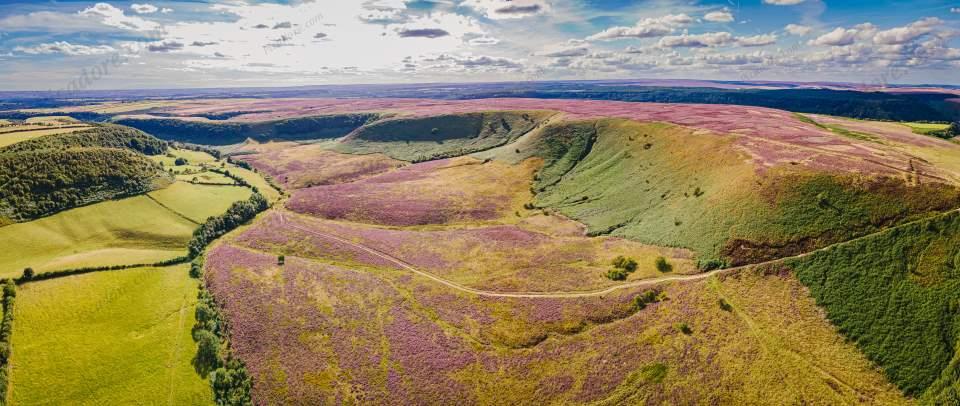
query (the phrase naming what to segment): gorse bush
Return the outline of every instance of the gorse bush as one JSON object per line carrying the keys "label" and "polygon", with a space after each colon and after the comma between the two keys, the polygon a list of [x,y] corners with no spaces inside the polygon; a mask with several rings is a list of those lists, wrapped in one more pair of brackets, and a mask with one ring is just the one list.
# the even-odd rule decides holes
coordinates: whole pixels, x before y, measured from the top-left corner
{"label": "gorse bush", "polygon": [[628,258],[621,255],[615,258],[610,263],[615,267],[606,273],[606,277],[612,280],[619,281],[626,280],[627,276],[637,270],[638,264],[633,258]]}
{"label": "gorse bush", "polygon": [[672,271],[673,267],[663,256],[656,258],[655,262],[655,266],[657,270],[663,273],[667,273]]}

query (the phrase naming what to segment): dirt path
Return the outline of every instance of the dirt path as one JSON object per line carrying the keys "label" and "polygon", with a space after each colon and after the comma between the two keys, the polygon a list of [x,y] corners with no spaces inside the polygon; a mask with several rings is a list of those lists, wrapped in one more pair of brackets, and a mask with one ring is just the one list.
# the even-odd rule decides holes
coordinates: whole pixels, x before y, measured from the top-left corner
{"label": "dirt path", "polygon": [[[389,254],[361,244],[334,235],[313,230],[285,222],[286,209],[282,208],[277,210],[281,225],[323,238],[339,242],[361,250],[365,252],[392,263],[403,269],[463,292],[488,297],[525,298],[570,298],[600,296],[620,290],[654,285],[674,281],[691,281],[702,280],[717,275],[737,272],[741,270],[759,266],[777,264],[788,260],[801,258],[839,246],[877,235],[889,231],[892,227],[856,238],[797,255],[758,263],[722,269],[691,275],[675,275],[639,280],[626,283],[603,289],[587,291],[522,292],[502,292],[478,289],[472,288],[419,269],[404,261]],[[929,219],[929,218],[903,224],[896,227],[902,227],[910,224]],[[960,212],[959,208],[939,215],[945,215],[956,212]]]}

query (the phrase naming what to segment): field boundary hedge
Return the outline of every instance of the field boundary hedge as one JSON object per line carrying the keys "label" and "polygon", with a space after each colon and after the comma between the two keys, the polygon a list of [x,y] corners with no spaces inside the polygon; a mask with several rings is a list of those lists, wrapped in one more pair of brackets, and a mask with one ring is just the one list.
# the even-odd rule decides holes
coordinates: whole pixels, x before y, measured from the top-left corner
{"label": "field boundary hedge", "polygon": [[14,316],[13,312],[16,294],[16,285],[12,279],[6,279],[3,283],[2,298],[3,316],[0,325],[0,405],[5,405],[7,395],[9,380],[9,361],[11,353],[11,340]]}

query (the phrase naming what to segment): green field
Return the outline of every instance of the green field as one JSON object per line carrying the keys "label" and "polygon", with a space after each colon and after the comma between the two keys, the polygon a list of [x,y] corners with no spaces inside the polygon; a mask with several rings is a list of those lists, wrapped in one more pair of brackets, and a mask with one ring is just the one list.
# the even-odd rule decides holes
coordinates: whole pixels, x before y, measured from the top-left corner
{"label": "green field", "polygon": [[901,123],[906,126],[911,128],[915,133],[927,135],[933,132],[945,130],[949,127],[949,124],[926,123],[908,122]]}
{"label": "green field", "polygon": [[201,223],[209,217],[224,213],[233,202],[245,200],[252,194],[250,189],[238,186],[218,186],[193,184],[185,182],[176,182],[169,187],[148,193],[148,196],[154,199],[162,205],[184,216],[197,223]]}
{"label": "green field", "polygon": [[114,265],[136,263],[151,263],[184,255],[186,244],[195,228],[195,224],[164,208],[146,196],[138,196],[116,201],[108,201],[58,213],[54,215],[29,222],[0,227],[0,241],[4,241],[4,249],[0,250],[0,277],[18,277],[24,267],[33,267],[37,272],[89,266]]}
{"label": "green field", "polygon": [[[196,177],[199,182],[212,183],[225,183],[230,184],[234,181],[225,176],[208,171],[207,168],[215,168],[229,171],[230,173],[239,177],[257,189],[271,202],[277,201],[280,197],[280,193],[275,189],[259,174],[253,171],[220,161],[211,155],[203,152],[182,149],[170,148],[168,154],[151,157],[155,161],[161,163],[166,171],[173,170],[178,180],[191,181]],[[175,160],[179,157],[186,158],[188,165],[175,166]],[[181,174],[186,171],[194,173]]]}
{"label": "green field", "polygon": [[227,169],[233,174],[243,179],[252,186],[257,188],[260,193],[270,202],[276,202],[280,197],[280,193],[275,189],[259,174],[250,170],[234,166]]}
{"label": "green field", "polygon": [[19,287],[15,314],[16,322],[12,345],[16,350],[11,362],[9,402],[18,405],[41,404],[158,404],[181,405],[212,404],[212,396],[208,383],[195,372],[191,363],[196,348],[191,336],[196,298],[196,281],[189,278],[185,266],[94,273],[28,284]]}
{"label": "green field", "polygon": [[69,133],[75,132],[81,130],[90,128],[89,126],[77,125],[68,125],[61,127],[49,127],[33,125],[16,125],[14,126],[5,128],[0,131],[0,147],[3,147],[24,141],[49,135]]}
{"label": "green field", "polygon": [[175,162],[176,158],[183,158],[187,160],[188,164],[193,165],[197,165],[207,163],[213,163],[217,161],[217,159],[211,155],[204,152],[184,149],[170,148],[167,154],[162,155],[158,155],[153,158],[155,161],[159,162],[165,166],[175,166]]}

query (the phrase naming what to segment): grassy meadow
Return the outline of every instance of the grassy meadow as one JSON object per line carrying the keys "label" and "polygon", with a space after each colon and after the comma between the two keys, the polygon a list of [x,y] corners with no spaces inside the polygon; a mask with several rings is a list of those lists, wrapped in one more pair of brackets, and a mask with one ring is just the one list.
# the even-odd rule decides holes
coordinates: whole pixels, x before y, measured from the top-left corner
{"label": "grassy meadow", "polygon": [[87,274],[28,284],[20,287],[15,311],[16,325],[12,345],[15,349],[11,366],[9,403],[18,405],[39,404],[148,404],[193,405],[212,404],[212,395],[207,382],[196,374],[191,363],[196,348],[191,336],[196,298],[196,281],[188,277],[187,266],[148,268]]}
{"label": "grassy meadow", "polygon": [[197,223],[201,223],[209,217],[224,213],[233,202],[245,200],[252,194],[250,189],[238,186],[219,186],[196,184],[179,181],[166,188],[150,192],[148,196],[164,206],[184,216]]}
{"label": "grassy meadow", "polygon": [[949,127],[949,124],[929,123],[904,122],[900,123],[910,128],[914,132],[918,134],[928,135],[933,132],[945,130]]}
{"label": "grassy meadow", "polygon": [[151,263],[184,255],[186,244],[197,225],[159,205],[147,196],[137,196],[120,200],[103,202],[62,212],[30,222],[14,224],[0,227],[0,241],[4,241],[5,248],[0,251],[0,277],[18,277],[25,267],[31,267],[39,272],[90,266],[114,265],[136,263]]}

